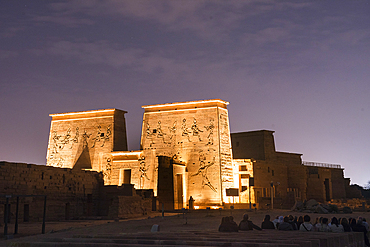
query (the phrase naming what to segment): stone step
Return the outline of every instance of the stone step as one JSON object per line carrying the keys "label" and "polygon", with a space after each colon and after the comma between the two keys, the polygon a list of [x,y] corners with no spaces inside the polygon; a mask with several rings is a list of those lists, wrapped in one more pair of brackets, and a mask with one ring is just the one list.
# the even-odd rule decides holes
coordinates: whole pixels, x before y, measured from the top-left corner
{"label": "stone step", "polygon": [[276,247],[352,247],[363,246],[363,237],[362,233],[345,233],[285,232],[278,231],[272,232],[262,232],[252,231],[254,232],[236,233],[202,232],[156,233],[117,234],[91,235],[76,235],[70,238],[47,238],[41,239],[36,242],[13,242],[11,246],[67,246],[71,247],[78,246],[158,246],[234,246],[257,247],[265,246]]}

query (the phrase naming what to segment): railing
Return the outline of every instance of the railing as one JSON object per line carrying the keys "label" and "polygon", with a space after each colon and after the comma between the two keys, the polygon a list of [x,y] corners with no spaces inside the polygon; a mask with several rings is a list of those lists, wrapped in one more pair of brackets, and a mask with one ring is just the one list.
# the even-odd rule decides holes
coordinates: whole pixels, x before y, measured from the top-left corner
{"label": "railing", "polygon": [[321,167],[334,168],[341,169],[341,165],[333,164],[324,163],[312,162],[303,161],[302,164],[305,166],[310,166]]}

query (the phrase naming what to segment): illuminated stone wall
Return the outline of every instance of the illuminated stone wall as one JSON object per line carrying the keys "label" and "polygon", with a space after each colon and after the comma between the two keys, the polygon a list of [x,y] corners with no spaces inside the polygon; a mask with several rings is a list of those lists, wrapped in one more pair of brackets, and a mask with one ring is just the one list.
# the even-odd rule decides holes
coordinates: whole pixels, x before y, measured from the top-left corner
{"label": "illuminated stone wall", "polygon": [[143,126],[142,130],[141,145],[143,154],[142,156],[145,160],[144,168],[147,187],[155,186],[157,182],[156,174],[158,166],[158,155],[171,157],[176,161],[183,162],[186,166],[186,170],[187,184],[184,185],[187,198],[184,198],[184,203],[192,196],[195,200],[195,204],[199,205],[204,204],[220,204],[225,196],[225,188],[235,187],[238,183],[234,178],[232,160],[228,112],[226,106],[229,103],[221,100],[207,100],[201,101],[144,106]]}
{"label": "illuminated stone wall", "polygon": [[62,168],[91,169],[97,171],[103,171],[106,183],[110,185],[110,179],[112,161],[109,153],[116,150],[127,150],[126,130],[124,117],[125,111],[114,109],[107,110],[101,110],[55,114],[51,114],[52,119],[51,123],[49,141],[47,155],[47,165]]}
{"label": "illuminated stone wall", "polygon": [[253,187],[249,185],[249,179],[254,176],[253,162],[249,159],[233,159],[233,164],[238,167],[239,181],[239,198],[235,198],[235,202],[244,203],[249,203],[251,200],[251,203],[255,203],[256,201],[255,195]]}
{"label": "illuminated stone wall", "polygon": [[[103,186],[103,178],[101,174],[96,172],[66,169],[61,169],[48,166],[19,163],[1,162],[0,163],[0,178],[1,176],[0,189],[1,193],[7,195],[47,195],[47,203],[46,220],[63,220],[83,216],[98,215],[100,196],[100,191]],[[42,221],[44,200],[43,197],[20,197],[19,214],[19,218],[22,223],[25,206],[29,208],[29,221]],[[16,206],[16,197],[11,197],[9,201],[11,205],[11,221],[13,224]],[[3,206],[5,203],[5,198],[1,197],[0,202]],[[3,222],[3,212],[0,216],[0,222]]]}

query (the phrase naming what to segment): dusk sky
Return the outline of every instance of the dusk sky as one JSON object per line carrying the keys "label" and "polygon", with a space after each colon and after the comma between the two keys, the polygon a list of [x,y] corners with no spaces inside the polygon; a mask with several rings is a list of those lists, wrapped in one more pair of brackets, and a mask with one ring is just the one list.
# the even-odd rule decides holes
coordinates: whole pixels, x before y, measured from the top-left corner
{"label": "dusk sky", "polygon": [[239,132],[265,129],[274,131],[276,150],[303,154],[302,160],[342,165],[346,177],[363,187],[370,179],[370,0],[293,1],[273,0],[206,1],[198,0],[147,1],[91,0],[57,1],[25,0],[1,0],[0,7],[0,161],[45,164],[51,118],[48,114],[98,109],[115,108],[127,111],[126,118],[129,150],[139,150],[143,110],[140,106],[155,104],[207,99],[220,99],[230,102],[228,106],[231,132]]}

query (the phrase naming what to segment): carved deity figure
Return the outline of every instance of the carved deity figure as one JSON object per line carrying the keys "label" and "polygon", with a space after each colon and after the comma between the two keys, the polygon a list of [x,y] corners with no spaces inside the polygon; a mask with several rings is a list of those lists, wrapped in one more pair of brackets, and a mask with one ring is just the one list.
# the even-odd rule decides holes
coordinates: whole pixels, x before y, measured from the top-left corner
{"label": "carved deity figure", "polygon": [[74,138],[71,140],[71,145],[70,149],[74,148],[73,147],[73,144],[76,143],[78,143],[79,131],[79,127],[76,127],[76,130]]}
{"label": "carved deity figure", "polygon": [[194,117],[193,123],[191,127],[193,135],[193,136],[197,136],[199,140],[200,141],[201,141],[200,132],[204,132],[202,130],[201,131],[197,125],[197,122],[195,118]]}
{"label": "carved deity figure", "polygon": [[215,120],[211,118],[210,120],[210,124],[208,126],[204,126],[207,131],[209,132],[207,136],[208,141],[206,145],[213,145],[213,132],[215,127],[213,121]]}
{"label": "carved deity figure", "polygon": [[149,167],[150,166],[146,167],[145,158],[144,156],[139,159],[140,163],[139,164],[140,180],[140,188],[143,189],[144,187],[145,179],[150,180],[148,176],[147,175],[147,170]]}
{"label": "carved deity figure", "polygon": [[189,134],[191,134],[191,130],[190,132],[186,126],[186,120],[184,117],[182,125],[182,136],[186,136],[189,142],[191,142]]}
{"label": "carved deity figure", "polygon": [[84,130],[84,134],[82,135],[83,141],[83,145],[84,149],[86,147],[88,147],[88,138],[90,138],[91,134],[88,134],[85,128]]}
{"label": "carved deity figure", "polygon": [[213,185],[211,183],[207,175],[208,169],[210,167],[214,165],[215,163],[215,158],[214,156],[212,162],[206,164],[205,162],[206,158],[203,152],[201,151],[199,155],[199,159],[200,165],[197,172],[191,176],[196,176],[200,174],[202,178],[202,187],[207,186],[212,190],[212,191],[217,192],[217,191]]}

